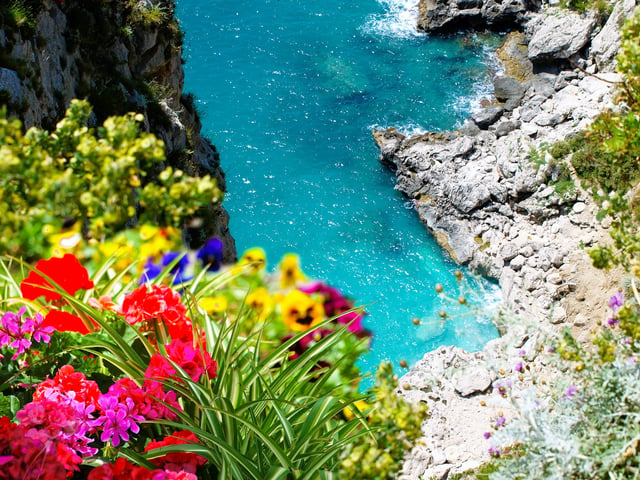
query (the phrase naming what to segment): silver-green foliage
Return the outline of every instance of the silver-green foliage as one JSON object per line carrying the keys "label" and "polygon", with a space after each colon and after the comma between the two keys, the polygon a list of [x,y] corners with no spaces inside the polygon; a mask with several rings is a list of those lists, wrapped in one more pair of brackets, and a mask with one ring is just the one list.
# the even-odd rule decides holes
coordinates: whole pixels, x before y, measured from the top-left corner
{"label": "silver-green foliage", "polygon": [[574,377],[575,393],[560,387],[551,395],[538,397],[533,391],[527,392],[517,404],[519,416],[493,435],[492,440],[502,451],[511,451],[500,463],[500,469],[489,478],[496,480],[517,479],[609,479],[636,478],[640,473],[639,451],[640,435],[640,365],[636,354],[628,348],[621,348],[617,357],[613,362],[603,362],[595,357],[583,360],[586,366]]}

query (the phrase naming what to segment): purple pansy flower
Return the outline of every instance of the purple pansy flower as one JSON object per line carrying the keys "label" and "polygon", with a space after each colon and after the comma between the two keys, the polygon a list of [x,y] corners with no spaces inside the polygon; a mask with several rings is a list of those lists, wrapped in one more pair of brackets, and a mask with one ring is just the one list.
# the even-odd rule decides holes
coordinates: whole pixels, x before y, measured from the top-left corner
{"label": "purple pansy flower", "polygon": [[206,267],[208,271],[215,271],[219,270],[222,262],[224,245],[220,239],[212,237],[200,249],[197,254],[197,258],[201,261],[203,267]]}

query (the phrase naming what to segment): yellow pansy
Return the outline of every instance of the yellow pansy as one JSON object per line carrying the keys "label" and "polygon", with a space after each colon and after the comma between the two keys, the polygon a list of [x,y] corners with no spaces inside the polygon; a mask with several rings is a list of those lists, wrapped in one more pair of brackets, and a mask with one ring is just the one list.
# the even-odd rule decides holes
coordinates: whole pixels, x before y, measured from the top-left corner
{"label": "yellow pansy", "polygon": [[228,306],[228,301],[225,296],[219,295],[211,297],[204,297],[198,302],[199,306],[203,308],[209,315],[223,312],[227,310]]}
{"label": "yellow pansy", "polygon": [[266,265],[266,254],[264,250],[258,247],[257,247],[246,250],[238,263],[238,266],[251,265],[249,270],[251,273],[255,273],[263,269]]}
{"label": "yellow pansy", "polygon": [[285,289],[288,288],[293,287],[300,281],[305,281],[306,277],[302,272],[299,265],[299,259],[298,255],[291,253],[284,255],[279,265],[280,273],[280,286]]}
{"label": "yellow pansy", "polygon": [[273,311],[274,302],[266,287],[259,287],[248,295],[246,301],[247,305],[253,310],[257,312],[259,315],[258,321],[264,321]]}
{"label": "yellow pansy", "polygon": [[159,227],[147,224],[145,224],[140,227],[139,234],[141,238],[141,239],[146,240],[145,241],[150,239],[156,235],[159,231]]}
{"label": "yellow pansy", "polygon": [[298,332],[306,330],[315,326],[323,320],[325,312],[322,304],[316,302],[308,295],[296,289],[289,292],[284,298],[281,303],[281,314],[286,327],[290,330]]}

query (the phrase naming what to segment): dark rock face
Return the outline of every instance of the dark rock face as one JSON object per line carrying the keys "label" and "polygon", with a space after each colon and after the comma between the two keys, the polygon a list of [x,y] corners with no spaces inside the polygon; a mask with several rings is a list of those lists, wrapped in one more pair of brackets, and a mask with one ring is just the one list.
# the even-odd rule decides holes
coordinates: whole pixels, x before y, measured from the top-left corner
{"label": "dark rock face", "polygon": [[[103,0],[66,0],[61,4],[53,0],[44,0],[32,29],[4,24],[0,30],[0,46],[11,56],[14,69],[4,68],[0,70],[0,89],[9,93],[8,115],[20,117],[26,127],[37,126],[51,130],[64,114],[71,98],[88,98],[93,105],[96,121],[101,123],[107,116],[118,115],[131,111],[143,113],[145,117],[145,128],[163,140],[168,164],[190,175],[210,175],[216,179],[220,188],[225,191],[225,179],[215,147],[201,135],[201,126],[192,97],[183,93],[182,43],[179,27],[173,13],[175,5],[172,1],[162,2],[165,15],[162,21],[150,24],[138,19],[135,10],[153,7],[151,2],[109,2],[107,9],[102,7]],[[228,230],[228,215],[220,205],[202,213],[202,230],[200,236],[217,235],[225,243],[225,261],[235,261],[235,243]]]}
{"label": "dark rock face", "polygon": [[537,8],[537,3],[524,0],[460,0],[453,2],[446,0],[421,0],[419,6],[419,13],[418,28],[426,32],[435,33],[448,33],[461,30],[482,29],[489,29],[497,31],[501,31],[517,27],[523,23],[529,11]]}

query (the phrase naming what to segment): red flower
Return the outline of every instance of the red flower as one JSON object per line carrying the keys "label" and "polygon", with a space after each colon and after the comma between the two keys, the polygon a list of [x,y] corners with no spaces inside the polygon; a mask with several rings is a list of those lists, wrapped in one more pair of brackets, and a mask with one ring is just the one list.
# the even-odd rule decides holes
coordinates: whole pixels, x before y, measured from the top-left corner
{"label": "red flower", "polygon": [[20,287],[23,297],[30,300],[34,300],[43,295],[47,301],[59,300],[62,296],[56,291],[50,282],[37,272],[44,274],[70,295],[74,295],[79,290],[93,288],[94,284],[89,278],[87,269],[82,266],[77,258],[71,254],[66,254],[61,258],[55,257],[38,261],[34,268],[22,282]]}
{"label": "red flower", "polygon": [[151,357],[148,368],[145,372],[145,378],[152,380],[162,380],[172,378],[179,379],[175,370],[172,365],[166,358],[176,363],[196,383],[205,371],[210,379],[216,377],[217,362],[211,358],[210,354],[206,351],[194,348],[192,341],[173,340],[167,347],[167,358],[162,355],[157,353]]}
{"label": "red flower", "polygon": [[70,365],[63,365],[58,371],[54,378],[45,380],[38,385],[32,399],[36,401],[43,399],[45,389],[52,388],[61,393],[66,394],[69,392],[75,392],[74,399],[87,405],[94,405],[97,409],[98,405],[98,399],[101,393],[96,382],[91,380],[87,380],[86,376],[81,372],[75,372],[74,367]]}
{"label": "red flower", "polygon": [[128,323],[132,325],[147,322],[155,318],[159,318],[163,320],[170,336],[174,339],[192,339],[192,328],[190,320],[186,316],[186,307],[180,302],[180,295],[167,286],[152,285],[149,292],[146,284],[139,287],[125,297],[120,312]]}
{"label": "red flower", "polygon": [[160,472],[159,470],[151,471],[143,467],[134,465],[123,457],[119,457],[113,464],[104,464],[99,467],[93,469],[88,476],[88,480],[151,480],[152,476]]}
{"label": "red flower", "polygon": [[[198,466],[204,465],[208,459],[196,454],[187,452],[173,452],[160,457],[149,460],[155,465],[168,470],[177,472],[182,471],[190,473],[195,473]],[[196,437],[191,431],[176,431],[170,436],[161,441],[152,441],[145,447],[145,451],[147,451],[171,445],[188,444],[199,443]]]}
{"label": "red flower", "polygon": [[84,321],[79,317],[68,312],[52,309],[44,318],[42,326],[52,326],[56,331],[61,332],[69,331],[76,332],[83,334],[88,334],[90,331]]}
{"label": "red flower", "polygon": [[59,480],[66,478],[66,472],[57,455],[57,449],[55,445],[49,442],[45,443],[19,426],[10,422],[9,417],[1,417],[0,422],[0,475],[0,480],[10,480],[28,478],[35,478],[43,480]]}

